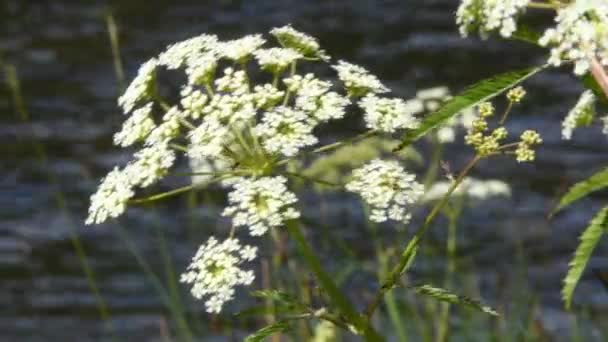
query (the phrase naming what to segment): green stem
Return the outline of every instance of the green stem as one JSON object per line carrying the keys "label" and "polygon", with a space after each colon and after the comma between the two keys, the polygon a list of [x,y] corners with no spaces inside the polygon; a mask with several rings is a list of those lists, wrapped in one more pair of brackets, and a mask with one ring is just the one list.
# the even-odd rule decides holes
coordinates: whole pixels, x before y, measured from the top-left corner
{"label": "green stem", "polygon": [[353,327],[356,333],[362,334],[366,341],[384,341],[384,339],[376,332],[368,321],[358,313],[353,305],[337,286],[332,278],[323,268],[320,261],[316,256],[314,252],[304,237],[299,226],[299,222],[295,220],[287,221],[287,229],[296,242],[298,249],[303,256],[305,261],[318,280],[324,291],[328,294],[330,299],[340,312]]}
{"label": "green stem", "polygon": [[399,263],[393,268],[388,277],[380,289],[375,297],[366,310],[367,317],[370,318],[384,297],[387,292],[394,288],[399,281],[401,275],[407,271],[415,257],[419,243],[431,224],[439,213],[448,202],[451,195],[463,181],[469,172],[482,157],[475,156],[464,168],[442,199],[434,206],[422,225],[418,230],[402,252]]}
{"label": "green stem", "polygon": [[562,7],[554,4],[548,3],[534,2],[532,1],[528,3],[527,7],[531,8],[540,9],[556,10]]}
{"label": "green stem", "polygon": [[342,184],[334,183],[327,181],[311,177],[301,174],[286,171],[282,173],[288,176],[290,176],[298,178],[315,183],[331,187],[343,187],[343,185]]}
{"label": "green stem", "polygon": [[503,115],[499,123],[501,125],[503,125],[511,111],[513,107],[513,102],[509,101],[509,102],[508,106]]}

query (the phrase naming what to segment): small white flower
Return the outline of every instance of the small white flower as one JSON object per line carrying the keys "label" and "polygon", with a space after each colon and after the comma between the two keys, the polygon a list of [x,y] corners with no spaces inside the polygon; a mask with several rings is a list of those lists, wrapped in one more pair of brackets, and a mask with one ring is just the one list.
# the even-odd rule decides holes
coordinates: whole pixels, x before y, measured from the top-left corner
{"label": "small white flower", "polygon": [[202,35],[185,40],[168,46],[166,50],[158,56],[159,65],[163,65],[169,69],[176,69],[182,66],[184,62],[190,59],[195,60],[204,52],[214,49],[217,43],[218,43],[217,36],[213,35],[202,34]]}
{"label": "small white flower", "polygon": [[146,187],[156,182],[166,175],[169,169],[173,164],[175,160],[175,153],[165,144],[155,144],[138,151],[135,155],[135,161],[131,162],[125,169],[125,173],[128,174],[132,184]]}
{"label": "small white flower", "polygon": [[574,74],[583,75],[589,70],[592,59],[596,58],[603,66],[608,66],[608,3],[604,0],[587,0],[573,2],[566,7],[559,10],[555,20],[557,24],[555,28],[548,28],[538,43],[543,46],[552,46],[551,55],[548,62],[555,66],[559,66],[566,62],[571,61],[575,62]]}
{"label": "small white flower", "polygon": [[150,115],[152,111],[152,103],[148,103],[142,107],[135,110],[131,115],[124,123],[121,130],[114,135],[114,144],[123,147],[129,146],[140,140],[144,139],[155,127],[155,124]]}
{"label": "small white flower", "polygon": [[152,130],[148,136],[145,141],[145,145],[149,146],[157,144],[163,144],[175,138],[179,133],[180,123],[179,119],[186,115],[178,109],[178,107],[174,106],[167,111],[163,117],[163,122]]}
{"label": "small white flower", "polygon": [[180,93],[181,97],[180,103],[183,109],[185,117],[189,117],[193,119],[199,119],[203,112],[204,107],[208,102],[208,96],[200,90],[194,88],[190,86],[185,86]]}
{"label": "small white flower", "polygon": [[151,84],[154,80],[158,62],[154,57],[142,65],[139,69],[137,75],[125,91],[123,95],[119,97],[118,102],[119,106],[121,106],[125,114],[130,113],[137,104],[144,99],[147,99],[149,96]]}
{"label": "small white flower", "polygon": [[463,0],[456,13],[456,21],[460,28],[461,36],[466,37],[472,31],[478,29],[483,39],[489,31],[499,30],[500,35],[506,38],[510,37],[516,30],[516,17],[524,12],[531,0]]}
{"label": "small white flower", "polygon": [[302,148],[316,144],[318,140],[313,133],[314,126],[310,123],[308,115],[301,111],[295,110],[289,107],[279,106],[264,114],[261,123],[254,127],[254,133],[261,139],[264,149],[270,153],[280,153],[288,157],[296,155]]}
{"label": "small white flower", "polygon": [[386,161],[375,159],[362,167],[353,171],[352,180],[346,186],[346,190],[359,194],[371,209],[370,220],[377,222],[383,222],[389,219],[405,222],[408,222],[411,216],[408,210],[411,205],[417,201],[424,192],[424,187],[416,181],[415,175],[408,173],[397,161]]}
{"label": "small white flower", "polygon": [[568,114],[565,118],[562,123],[562,138],[566,140],[570,140],[572,136],[574,129],[579,126],[579,120],[585,115],[589,113],[589,111],[593,110],[593,106],[595,105],[596,98],[591,90],[587,90],[582,94],[577,103]]}
{"label": "small white flower", "polygon": [[360,66],[346,62],[347,61],[340,60],[337,65],[332,66],[337,71],[339,79],[343,82],[345,86],[349,91],[350,94],[357,96],[361,96],[367,94],[368,92],[375,93],[385,93],[389,91],[389,89],[383,85],[377,77],[373,75],[366,69]]}
{"label": "small white flower", "polygon": [[323,60],[328,60],[329,58],[323,50],[321,50],[317,39],[294,29],[289,25],[273,29],[269,32],[285,47],[292,48],[307,57],[317,57]]}
{"label": "small white flower", "polygon": [[392,133],[399,129],[414,129],[418,127],[419,121],[414,115],[421,113],[424,109],[423,103],[416,99],[406,101],[396,98],[391,99],[385,98],[380,98],[372,94],[368,94],[359,101],[359,106],[365,111],[364,118],[368,128],[390,133]]}
{"label": "small white flower", "polygon": [[282,100],[285,93],[284,91],[278,89],[271,84],[268,83],[263,85],[257,85],[254,87],[253,96],[255,107],[258,108],[268,109],[273,107],[277,104]]}
{"label": "small white flower", "polygon": [[215,159],[221,157],[224,147],[232,142],[229,128],[222,124],[219,121],[212,117],[206,117],[198,127],[190,132],[188,136],[191,144],[188,147],[188,157],[195,158],[201,159],[206,158],[211,158]]}
{"label": "small white flower", "polygon": [[98,224],[103,222],[110,218],[115,218],[121,215],[126,209],[126,202],[133,197],[134,193],[132,189],[132,185],[128,174],[116,167],[103,179],[96,192],[91,197],[91,203],[88,211],[89,215],[85,222],[87,225],[92,224]]}
{"label": "small white flower", "polygon": [[605,115],[604,117],[600,119],[602,121],[603,125],[602,133],[606,135],[608,135],[608,115]]}
{"label": "small white flower", "polygon": [[283,225],[285,221],[297,218],[301,215],[293,206],[297,201],[296,197],[286,186],[287,180],[281,176],[275,177],[264,177],[256,179],[243,178],[237,179],[234,185],[234,190],[229,193],[228,197],[230,205],[224,211],[223,215],[232,217],[234,226],[248,226],[251,235],[258,236],[263,234],[272,228],[277,228]]}
{"label": "small white flower", "polygon": [[207,52],[199,55],[195,58],[188,58],[186,62],[186,69],[185,71],[188,78],[188,83],[191,85],[204,85],[210,83],[214,75],[217,66],[218,60],[217,56],[212,52]]}
{"label": "small white flower", "polygon": [[235,70],[229,67],[224,70],[224,76],[215,80],[215,85],[218,91],[225,92],[229,92],[238,95],[243,94],[249,91],[249,87],[245,71],[241,70]]}
{"label": "small white flower", "polygon": [[300,59],[304,56],[295,50],[288,48],[272,48],[268,49],[260,49],[253,53],[262,68],[263,69],[278,73],[284,70],[294,62]]}
{"label": "small white flower", "polygon": [[266,42],[259,33],[255,35],[249,35],[242,38],[226,42],[218,43],[215,50],[221,56],[232,60],[241,62],[246,60],[258,49]]}
{"label": "small white flower", "polygon": [[200,299],[207,296],[205,304],[207,313],[219,313],[226,302],[234,299],[235,286],[247,286],[252,284],[255,277],[252,271],[247,271],[242,269],[243,264],[254,259],[257,248],[246,245],[241,245],[237,239],[228,239],[220,243],[212,236],[206,243],[200,246],[186,272],[181,275],[181,282],[192,285],[191,292],[194,297]]}
{"label": "small white flower", "polygon": [[335,92],[328,91],[332,85],[330,82],[321,80],[314,77],[314,75],[309,73],[304,76],[296,75],[283,79],[290,92],[295,92],[297,96],[295,102],[295,107],[307,113],[316,121],[321,122],[325,122],[331,119],[339,119],[345,116],[345,107],[351,103],[349,99]]}

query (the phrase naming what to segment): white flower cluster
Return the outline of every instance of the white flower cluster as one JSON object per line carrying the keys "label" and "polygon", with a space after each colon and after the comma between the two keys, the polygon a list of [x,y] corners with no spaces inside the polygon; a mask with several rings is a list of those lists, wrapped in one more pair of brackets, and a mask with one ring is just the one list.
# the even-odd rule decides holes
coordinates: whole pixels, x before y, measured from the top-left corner
{"label": "white flower cluster", "polygon": [[400,129],[414,129],[418,127],[419,121],[414,115],[424,111],[424,106],[422,102],[416,99],[407,101],[397,98],[392,99],[384,98],[380,98],[372,94],[368,94],[360,100],[359,105],[365,112],[364,117],[368,128],[388,133],[392,133]]}
{"label": "white flower cluster", "polygon": [[278,39],[281,45],[295,50],[302,54],[303,56],[311,58],[319,58],[323,60],[329,60],[329,56],[321,49],[317,39],[294,29],[289,25],[273,29],[269,32]]}
{"label": "white flower cluster", "polygon": [[498,30],[501,36],[508,38],[517,30],[516,17],[522,13],[530,2],[530,0],[462,0],[456,14],[456,20],[462,36],[467,37],[470,32],[477,30],[484,39],[490,31]]}
{"label": "white flower cluster", "polygon": [[191,292],[193,296],[199,299],[208,297],[205,304],[208,313],[219,313],[224,303],[233,299],[236,285],[251,285],[255,278],[253,271],[242,270],[242,264],[251,261],[256,258],[257,248],[247,245],[241,245],[237,239],[231,238],[225,240],[221,243],[212,236],[208,241],[199,248],[186,272],[181,275],[181,282],[192,284]]}
{"label": "white flower cluster", "polygon": [[385,161],[377,159],[372,161],[360,168],[353,171],[352,179],[346,186],[346,190],[359,194],[371,209],[370,220],[377,222],[384,222],[390,219],[403,222],[408,222],[412,216],[408,211],[408,207],[417,201],[424,193],[424,187],[416,181],[415,175],[409,173],[396,161]]}
{"label": "white flower cluster", "polygon": [[597,59],[603,66],[608,66],[608,3],[604,0],[579,0],[559,10],[555,20],[557,24],[555,28],[548,29],[539,41],[540,45],[552,47],[549,63],[555,66],[559,66],[566,62],[574,61],[574,74],[583,75],[589,70],[592,59]]}
{"label": "white flower cluster", "polygon": [[587,90],[582,94],[577,103],[569,112],[562,122],[562,138],[566,140],[571,140],[574,129],[580,126],[580,122],[587,115],[592,111],[596,101],[596,97],[591,90]]}
{"label": "white flower cluster", "polygon": [[[464,196],[472,199],[483,200],[495,196],[510,196],[511,192],[510,186],[505,182],[498,180],[481,180],[466,177],[462,182],[454,191],[451,197]],[[433,184],[425,193],[422,199],[424,202],[440,200],[446,195],[453,183],[446,181],[440,181]]]}
{"label": "white flower cluster", "polygon": [[233,191],[229,193],[229,201],[231,205],[225,209],[223,215],[232,217],[234,226],[248,226],[250,230],[251,235],[258,236],[263,234],[270,229],[282,226],[285,221],[298,218],[300,214],[293,206],[297,201],[295,194],[288,190],[286,185],[287,179],[281,176],[275,177],[264,177],[256,179],[244,178],[236,182]]}
{"label": "white flower cluster", "polygon": [[[92,195],[87,224],[99,223],[122,214],[137,188],[147,187],[161,180],[182,154],[189,161],[192,169],[192,182],[208,183],[214,181],[229,189],[228,205],[222,214],[231,218],[233,227],[248,227],[250,235],[259,236],[271,229],[280,228],[286,221],[298,218],[300,214],[296,207],[297,197],[287,188],[287,178],[273,175],[290,159],[319,141],[314,132],[318,126],[331,120],[343,118],[352,100],[366,111],[364,118],[368,127],[385,132],[417,127],[419,121],[413,116],[422,110],[423,103],[377,96],[389,91],[377,78],[362,67],[342,61],[333,66],[343,84],[335,84],[311,74],[298,74],[296,66],[300,61],[311,62],[330,61],[315,39],[286,25],[271,31],[282,47],[265,48],[266,40],[260,35],[251,35],[229,41],[221,41],[214,35],[202,35],[168,46],[165,51],[145,63],[118,102],[128,116],[120,131],[114,135],[114,144],[125,147],[140,143],[142,147],[124,168],[116,168],[103,179],[96,193]],[[234,286],[251,284],[254,273],[240,270],[241,264],[254,258],[255,248],[242,245],[232,236],[220,244],[214,237],[201,247],[181,280],[192,285],[192,293],[198,298],[207,297],[206,305],[209,312],[219,312],[223,304],[234,296]],[[377,161],[368,167],[375,172],[370,181],[380,189],[362,194],[374,208],[374,219],[407,220],[406,206],[417,198],[422,191],[415,179],[396,164]],[[175,103],[168,103],[160,97],[164,92],[158,83],[157,73],[165,70],[182,70],[186,77]],[[248,74],[254,64],[273,79],[270,83],[255,84],[259,72]],[[367,172],[360,171],[358,184],[367,182]],[[358,183],[354,181],[349,188],[355,191]]]}
{"label": "white flower cluster", "polygon": [[364,95],[370,92],[373,93],[385,93],[389,91],[387,87],[383,85],[380,80],[366,69],[360,66],[341,60],[333,67],[338,73],[338,77],[345,85],[345,86],[350,93],[356,95]]}

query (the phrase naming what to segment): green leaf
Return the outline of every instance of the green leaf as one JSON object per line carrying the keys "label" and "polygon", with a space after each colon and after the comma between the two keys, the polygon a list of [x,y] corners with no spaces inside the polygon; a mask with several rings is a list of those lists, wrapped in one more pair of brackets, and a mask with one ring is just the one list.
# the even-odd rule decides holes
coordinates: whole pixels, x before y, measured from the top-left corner
{"label": "green leaf", "polygon": [[428,132],[444,123],[448,120],[462,111],[489,100],[501,94],[511,88],[524,81],[544,69],[544,67],[536,67],[518,71],[504,73],[485,80],[481,81],[470,87],[460,94],[447,102],[437,111],[423,118],[419,127],[405,134],[401,142],[395,151],[401,150],[427,134]]}
{"label": "green leaf", "polygon": [[291,306],[298,307],[303,307],[303,305],[298,301],[296,297],[286,292],[278,290],[271,289],[269,290],[260,290],[251,292],[251,295],[255,297],[268,299],[279,303]]}
{"label": "green leaf", "polygon": [[593,192],[600,190],[608,186],[608,167],[587,179],[578,183],[571,187],[565,195],[561,199],[559,203],[556,208],[552,211],[550,215],[553,215],[565,207],[582,198]]}
{"label": "green leaf", "polygon": [[450,292],[450,291],[441,288],[437,288],[430,285],[421,285],[423,286],[418,286],[410,287],[418,294],[428,296],[437,299],[437,300],[467,307],[489,314],[495,316],[500,316],[495,310],[490,307],[484,305],[478,301],[465,296],[458,295]]}
{"label": "green leaf", "polygon": [[517,30],[512,34],[511,38],[539,46],[538,42],[541,37],[540,33],[535,31],[529,27],[524,25],[518,24]]}
{"label": "green leaf", "polygon": [[562,290],[562,298],[565,303],[566,309],[570,309],[574,291],[578,283],[595,247],[600,240],[603,234],[608,228],[608,207],[605,207],[594,217],[589,225],[580,237],[581,242],[579,244],[572,260],[569,264],[569,270],[564,280],[564,284]]}
{"label": "green leaf", "polygon": [[248,336],[245,340],[245,342],[259,342],[272,335],[283,332],[287,331],[291,327],[288,323],[284,321],[278,321],[259,330],[255,333]]}

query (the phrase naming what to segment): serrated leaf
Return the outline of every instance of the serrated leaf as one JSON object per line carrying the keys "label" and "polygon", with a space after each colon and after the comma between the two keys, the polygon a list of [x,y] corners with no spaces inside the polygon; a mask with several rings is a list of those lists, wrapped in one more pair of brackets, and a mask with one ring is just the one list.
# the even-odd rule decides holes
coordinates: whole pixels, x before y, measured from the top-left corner
{"label": "serrated leaf", "polygon": [[545,68],[543,67],[536,67],[518,71],[504,73],[479,82],[467,89],[459,95],[446,102],[439,110],[424,117],[419,127],[405,134],[401,142],[395,151],[401,150],[427,134],[428,132],[444,123],[448,120],[462,111],[489,100],[499,95],[531,77]]}
{"label": "serrated leaf", "polygon": [[562,298],[564,301],[566,309],[570,310],[573,294],[575,289],[592,254],[596,246],[599,242],[603,234],[608,228],[608,207],[605,207],[593,218],[588,226],[580,237],[580,243],[577,248],[573,258],[569,265],[569,270],[564,280],[564,284],[562,290]]}
{"label": "serrated leaf", "polygon": [[584,197],[591,193],[602,189],[608,187],[608,167],[587,179],[578,183],[571,187],[565,195],[561,199],[559,203],[556,208],[552,211],[551,215],[552,215],[563,209],[563,208]]}
{"label": "serrated leaf", "polygon": [[264,340],[265,338],[275,334],[287,331],[291,327],[288,323],[284,321],[279,321],[263,328],[245,338],[245,342],[259,342]]}
{"label": "serrated leaf", "polygon": [[440,301],[447,302],[452,304],[465,306],[494,316],[500,316],[495,310],[488,306],[483,305],[480,301],[475,300],[468,297],[455,294],[445,289],[434,287],[430,285],[421,285],[423,286],[418,286],[410,287],[418,294],[419,294],[431,297]]}

